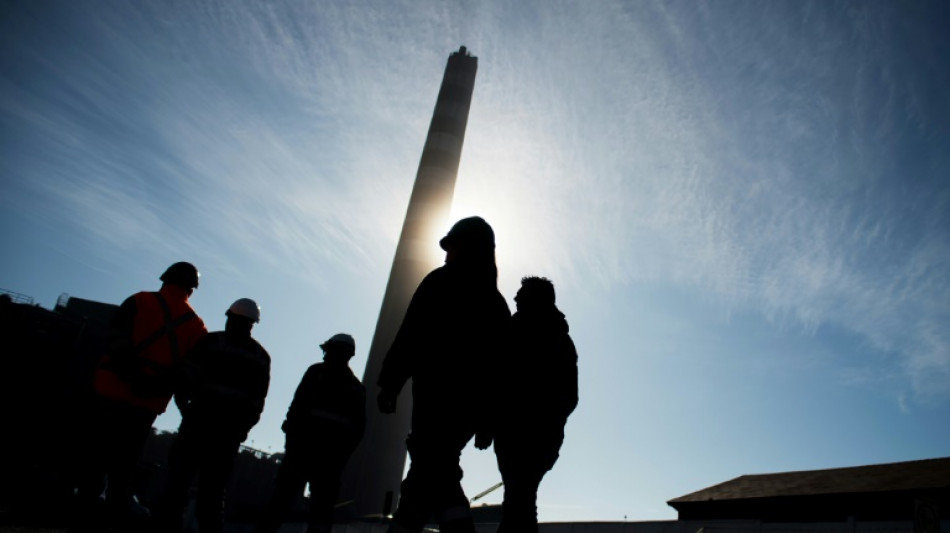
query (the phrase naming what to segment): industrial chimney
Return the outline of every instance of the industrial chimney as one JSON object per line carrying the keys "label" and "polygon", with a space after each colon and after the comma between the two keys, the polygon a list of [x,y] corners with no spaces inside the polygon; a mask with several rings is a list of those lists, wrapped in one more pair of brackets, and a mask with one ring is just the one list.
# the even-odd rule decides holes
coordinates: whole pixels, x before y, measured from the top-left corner
{"label": "industrial chimney", "polygon": [[436,228],[447,227],[477,68],[477,60],[463,46],[449,57],[431,121],[395,255],[363,378],[367,391],[367,427],[361,444],[350,459],[344,477],[340,501],[348,502],[344,509],[346,516],[378,517],[390,514],[394,509],[405,466],[407,452],[405,441],[410,427],[411,403],[411,387],[408,383],[401,392],[396,414],[382,415],[376,407],[377,383],[383,360],[400,326],[413,293],[426,274],[439,265],[432,263],[432,248],[437,245]]}

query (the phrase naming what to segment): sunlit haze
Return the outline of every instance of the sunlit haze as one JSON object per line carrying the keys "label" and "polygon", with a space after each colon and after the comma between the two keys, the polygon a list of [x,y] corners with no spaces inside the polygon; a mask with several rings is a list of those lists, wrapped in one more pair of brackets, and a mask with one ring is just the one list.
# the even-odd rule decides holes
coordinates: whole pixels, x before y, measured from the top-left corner
{"label": "sunlit haze", "polygon": [[[63,1],[2,2],[0,22],[0,285],[52,308],[60,293],[116,304],[135,291],[157,289],[159,275],[172,261],[191,260],[203,274],[192,304],[212,330],[223,329],[225,309],[238,297],[254,297],[263,310],[254,334],[274,359],[265,413],[246,444],[274,453],[284,447],[280,424],[305,368],[320,359],[319,344],[337,332],[351,333],[358,343],[352,366],[361,376],[447,57],[464,44],[479,62],[451,218],[432,234],[432,264],[443,263],[437,241],[458,217],[480,215],[495,227],[500,288],[511,306],[522,275],[552,278],[579,353],[580,404],[568,423],[560,460],[540,485],[541,520],[638,520],[675,518],[668,500],[744,474],[858,465],[945,456],[950,453],[950,16],[948,2],[599,0],[590,2],[286,1]],[[469,497],[500,481],[492,453],[468,448],[462,458]],[[173,406],[156,424],[173,430],[180,420]],[[480,501],[499,503],[498,490]]]}

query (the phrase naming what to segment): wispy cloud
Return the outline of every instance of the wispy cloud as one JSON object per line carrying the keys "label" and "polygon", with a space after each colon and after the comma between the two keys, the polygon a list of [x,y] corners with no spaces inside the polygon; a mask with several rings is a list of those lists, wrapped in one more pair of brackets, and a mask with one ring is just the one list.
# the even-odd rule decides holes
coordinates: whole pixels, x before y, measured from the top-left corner
{"label": "wispy cloud", "polygon": [[13,177],[5,184],[57,205],[71,222],[115,246],[139,247],[144,237],[196,250],[233,249],[282,271],[309,273],[312,280],[338,265],[385,270],[396,238],[447,52],[466,43],[481,61],[456,198],[497,225],[503,281],[509,285],[528,272],[552,275],[565,287],[594,283],[610,292],[629,283],[660,283],[692,287],[730,307],[755,309],[776,323],[812,332],[828,322],[867,338],[872,351],[891,355],[918,399],[950,395],[950,334],[946,333],[950,292],[946,171],[947,77],[925,38],[907,35],[889,14],[866,7],[774,4],[734,10],[712,4],[601,2],[596,9],[571,3],[431,5],[402,10],[369,2],[330,4],[207,2],[195,5],[118,4],[94,13],[70,11],[71,22],[52,41],[18,40],[19,62],[40,76],[3,89],[3,117],[42,137],[59,155],[43,155],[46,173]]}
{"label": "wispy cloud", "polygon": [[[577,286],[597,279],[604,287],[631,282],[663,282],[696,287],[731,306],[757,309],[780,325],[814,332],[822,323],[843,327],[869,339],[868,366],[878,354],[893,354],[892,367],[901,368],[918,401],[947,396],[950,337],[940,325],[950,319],[950,280],[941,266],[948,263],[945,167],[939,121],[923,119],[920,106],[936,106],[930,79],[900,70],[906,59],[888,43],[901,41],[881,12],[837,10],[816,13],[814,4],[785,12],[775,7],[752,11],[738,25],[722,21],[736,13],[705,13],[664,4],[627,13],[619,7],[597,11],[553,10],[518,37],[533,47],[488,47],[499,54],[481,78],[462,171],[473,179],[459,182],[459,197],[479,200],[486,210],[517,210],[523,224],[507,228],[521,256]],[[809,33],[804,16],[820,33]]]}

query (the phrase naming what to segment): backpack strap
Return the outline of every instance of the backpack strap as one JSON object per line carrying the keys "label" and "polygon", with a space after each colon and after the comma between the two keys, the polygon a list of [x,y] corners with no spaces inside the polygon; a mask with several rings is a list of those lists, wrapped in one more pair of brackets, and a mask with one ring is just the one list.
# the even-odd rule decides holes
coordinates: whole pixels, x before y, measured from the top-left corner
{"label": "backpack strap", "polygon": [[173,361],[179,359],[179,350],[178,341],[176,333],[177,328],[186,323],[197,316],[193,310],[190,310],[176,319],[172,320],[171,310],[163,296],[158,292],[154,292],[157,300],[163,312],[165,320],[163,325],[133,348],[133,355],[139,355],[155,342],[167,334],[169,341]]}

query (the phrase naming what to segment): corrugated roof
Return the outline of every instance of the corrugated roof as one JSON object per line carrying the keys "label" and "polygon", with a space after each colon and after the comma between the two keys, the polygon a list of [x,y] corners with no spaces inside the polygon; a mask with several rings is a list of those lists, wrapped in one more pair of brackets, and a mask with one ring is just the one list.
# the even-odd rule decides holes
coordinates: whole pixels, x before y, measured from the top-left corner
{"label": "corrugated roof", "polygon": [[670,500],[669,504],[760,498],[834,494],[950,488],[950,457],[905,462],[819,470],[764,474],[746,475]]}

